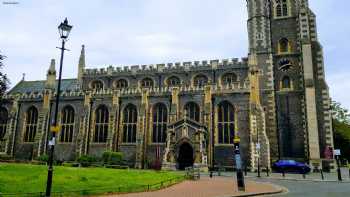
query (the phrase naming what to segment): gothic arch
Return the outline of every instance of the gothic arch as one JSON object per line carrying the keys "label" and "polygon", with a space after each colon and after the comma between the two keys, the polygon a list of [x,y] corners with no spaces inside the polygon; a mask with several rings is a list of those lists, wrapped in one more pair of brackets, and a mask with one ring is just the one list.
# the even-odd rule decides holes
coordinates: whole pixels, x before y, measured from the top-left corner
{"label": "gothic arch", "polygon": [[194,120],[198,122],[200,122],[201,113],[200,112],[200,108],[198,104],[194,102],[191,101],[191,102],[186,103],[185,107],[184,105],[184,115],[188,118]]}
{"label": "gothic arch", "polygon": [[168,86],[177,86],[181,85],[181,80],[178,76],[174,75],[167,77],[165,81],[165,84]]}
{"label": "gothic arch", "polygon": [[0,140],[4,139],[6,133],[8,121],[8,116],[9,114],[7,109],[3,107],[0,107]]}
{"label": "gothic arch", "polygon": [[202,87],[208,84],[209,82],[209,77],[207,75],[203,74],[198,74],[194,76],[193,75],[192,83],[194,87]]}
{"label": "gothic arch", "polygon": [[105,105],[99,105],[95,111],[95,116],[94,135],[93,142],[96,143],[106,143],[107,141],[109,126],[109,111],[107,106]]}
{"label": "gothic arch", "polygon": [[141,88],[152,88],[154,85],[154,81],[153,79],[149,77],[147,77],[143,78],[139,83],[141,84],[139,84]]}
{"label": "gothic arch", "polygon": [[75,111],[72,105],[66,105],[63,109],[62,107],[61,116],[61,130],[59,134],[60,136],[60,142],[68,143],[73,141],[74,130],[75,118]]}
{"label": "gothic arch", "polygon": [[122,113],[123,119],[122,125],[123,129],[122,138],[123,143],[136,143],[137,125],[138,121],[138,117],[137,108],[136,106],[132,104],[127,104],[123,110],[123,115]]}
{"label": "gothic arch", "polygon": [[168,111],[166,105],[162,103],[158,103],[154,105],[152,109],[152,143],[165,143],[167,126],[168,118]]}
{"label": "gothic arch", "polygon": [[121,89],[129,87],[129,83],[128,79],[124,78],[120,78],[116,80],[115,80],[113,84],[114,88],[119,89]]}
{"label": "gothic arch", "polygon": [[229,102],[225,100],[221,101],[218,105],[217,118],[218,122],[217,123],[218,139],[218,143],[221,144],[231,144],[233,143],[233,139],[235,135],[235,120],[236,116],[235,111],[235,107]]}
{"label": "gothic arch", "polygon": [[23,141],[26,142],[34,142],[37,130],[38,118],[38,111],[36,107],[34,106],[32,106],[28,108],[25,115],[25,123]]}
{"label": "gothic arch", "polygon": [[105,85],[103,81],[98,79],[96,80],[91,81],[89,85],[90,89],[96,90],[100,90],[105,88]]}

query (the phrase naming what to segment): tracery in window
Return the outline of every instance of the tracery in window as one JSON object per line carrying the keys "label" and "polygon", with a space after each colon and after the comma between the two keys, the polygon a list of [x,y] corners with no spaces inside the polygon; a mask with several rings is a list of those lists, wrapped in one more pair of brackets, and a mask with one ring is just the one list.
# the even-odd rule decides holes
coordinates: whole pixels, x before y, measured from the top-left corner
{"label": "tracery in window", "polygon": [[128,87],[128,83],[127,80],[123,79],[120,79],[116,81],[115,86],[117,89],[127,88]]}
{"label": "tracery in window", "polygon": [[60,138],[60,142],[72,142],[74,129],[74,122],[75,116],[74,118],[75,113],[73,107],[69,106],[67,106],[62,110],[61,121],[61,125]]}
{"label": "tracery in window", "polygon": [[123,111],[123,142],[126,143],[135,143],[136,141],[137,122],[137,110],[135,105],[129,104],[128,107],[127,105]]}
{"label": "tracery in window", "polygon": [[235,124],[234,120],[235,118],[234,109],[232,105],[228,102],[226,101],[222,101],[218,106],[218,142],[221,144],[233,144],[233,140],[235,132]]}
{"label": "tracery in window", "polygon": [[194,120],[198,122],[200,121],[200,108],[197,104],[193,102],[190,102],[186,104],[184,109],[186,117],[190,119]]}
{"label": "tracery in window", "polygon": [[153,123],[152,142],[155,143],[164,143],[166,139],[167,120],[168,118],[167,109],[165,105],[161,103],[159,103],[155,105],[153,109]]}
{"label": "tracery in window", "polygon": [[24,134],[24,142],[34,142],[36,133],[37,131],[38,113],[38,110],[33,106],[29,108],[26,113],[25,131]]}
{"label": "tracery in window", "polygon": [[223,75],[222,78],[222,84],[226,85],[231,84],[235,82],[237,82],[237,78],[236,74],[232,73],[227,73]]}
{"label": "tracery in window", "polygon": [[98,80],[91,82],[91,88],[95,90],[100,90],[104,88],[103,86],[103,82]]}
{"label": "tracery in window", "polygon": [[168,78],[167,81],[167,85],[170,86],[179,86],[180,84],[180,79],[179,78],[175,76],[172,76]]}
{"label": "tracery in window", "polygon": [[95,112],[95,123],[94,138],[94,142],[97,143],[104,143],[107,141],[109,122],[109,113],[107,107],[103,105],[100,105]]}
{"label": "tracery in window", "polygon": [[141,82],[141,87],[146,88],[154,87],[153,86],[153,80],[150,78],[144,78]]}
{"label": "tracery in window", "polygon": [[208,77],[204,75],[200,75],[202,74],[195,76],[194,78],[193,85],[195,86],[202,87],[208,83]]}
{"label": "tracery in window", "polygon": [[1,141],[4,137],[6,133],[8,118],[8,112],[6,108],[1,107],[0,110],[0,139]]}

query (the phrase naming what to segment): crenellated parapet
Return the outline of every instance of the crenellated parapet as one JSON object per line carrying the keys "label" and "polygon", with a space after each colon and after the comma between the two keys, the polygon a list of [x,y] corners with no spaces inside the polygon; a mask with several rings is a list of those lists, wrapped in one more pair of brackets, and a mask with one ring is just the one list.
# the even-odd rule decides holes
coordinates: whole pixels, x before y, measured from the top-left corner
{"label": "crenellated parapet", "polygon": [[249,59],[245,57],[240,59],[236,58],[217,60],[190,61],[185,62],[181,62],[161,64],[140,65],[124,66],[118,66],[116,67],[111,65],[106,68],[102,68],[84,69],[84,76],[101,75],[107,75],[130,74],[139,74],[153,72],[161,72],[184,71],[193,71],[211,69],[215,69],[229,67],[246,67]]}

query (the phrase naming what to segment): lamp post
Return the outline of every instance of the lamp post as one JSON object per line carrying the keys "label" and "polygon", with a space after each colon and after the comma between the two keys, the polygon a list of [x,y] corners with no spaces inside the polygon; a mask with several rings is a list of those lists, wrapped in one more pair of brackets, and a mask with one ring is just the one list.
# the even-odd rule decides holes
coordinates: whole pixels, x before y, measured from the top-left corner
{"label": "lamp post", "polygon": [[68,24],[68,22],[67,18],[66,18],[63,23],[62,23],[58,26],[59,34],[60,32],[60,37],[62,40],[62,45],[60,49],[61,49],[61,56],[60,61],[59,76],[56,94],[55,111],[53,123],[50,129],[52,133],[51,139],[49,142],[49,146],[50,148],[49,153],[48,168],[48,172],[46,190],[46,195],[47,197],[51,196],[52,179],[53,175],[53,161],[54,149],[56,134],[60,129],[58,123],[58,112],[59,100],[61,85],[62,69],[64,53],[65,49],[65,43],[67,40],[70,32],[72,28],[72,26]]}
{"label": "lamp post", "polygon": [[242,163],[240,153],[240,138],[237,136],[235,136],[233,142],[234,140],[234,150],[236,166],[236,170],[237,182],[238,190],[241,191],[245,191],[245,185],[243,173],[242,168]]}

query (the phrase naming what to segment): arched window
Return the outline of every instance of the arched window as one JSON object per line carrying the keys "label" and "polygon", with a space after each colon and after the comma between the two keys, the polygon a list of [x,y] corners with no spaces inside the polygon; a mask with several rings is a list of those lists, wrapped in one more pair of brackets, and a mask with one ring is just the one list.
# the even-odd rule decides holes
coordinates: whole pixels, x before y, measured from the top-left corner
{"label": "arched window", "polygon": [[141,83],[141,87],[144,88],[148,88],[153,87],[153,80],[149,78],[146,78],[142,80]]}
{"label": "arched window", "polygon": [[236,74],[232,73],[227,73],[223,75],[222,78],[222,84],[227,85],[227,84],[231,84],[237,81],[237,77]]}
{"label": "arched window", "polygon": [[276,16],[279,17],[287,16],[289,15],[288,10],[288,0],[276,0],[276,6],[275,4],[276,12]]}
{"label": "arched window", "polygon": [[160,103],[159,103],[155,105],[153,109],[153,123],[152,142],[155,143],[164,143],[166,139],[167,121],[168,116],[167,113],[167,109],[165,105]]}
{"label": "arched window", "polygon": [[235,129],[234,114],[234,108],[229,102],[225,101],[219,104],[218,109],[218,142],[221,144],[232,144],[235,132],[234,129]]}
{"label": "arched window", "polygon": [[74,125],[75,113],[73,107],[69,106],[67,106],[63,108],[61,118],[61,127],[60,138],[60,142],[72,142],[74,129]]}
{"label": "arched window", "polygon": [[24,138],[24,142],[34,142],[37,129],[38,115],[38,110],[33,106],[29,108],[26,113],[26,120],[25,129]]}
{"label": "arched window", "polygon": [[1,141],[4,137],[6,133],[7,126],[8,116],[8,112],[6,108],[1,107],[0,110],[0,139]]}
{"label": "arched window", "polygon": [[170,86],[179,86],[180,84],[181,83],[179,78],[175,76],[172,76],[168,78],[167,81],[167,85]]}
{"label": "arched window", "polygon": [[123,79],[118,79],[120,80],[116,81],[115,87],[118,89],[127,88],[128,87],[128,83],[127,80]]}
{"label": "arched window", "polygon": [[137,110],[135,105],[130,104],[124,109],[123,116],[123,142],[126,143],[135,143],[136,141],[137,122]]}
{"label": "arched window", "polygon": [[285,75],[282,79],[282,89],[290,89],[291,87],[291,82],[290,77],[286,76]]}
{"label": "arched window", "polygon": [[94,138],[94,142],[99,143],[103,143],[107,141],[108,132],[109,122],[109,113],[107,107],[103,105],[99,106],[95,112],[95,125]]}
{"label": "arched window", "polygon": [[194,120],[198,122],[200,121],[200,109],[198,105],[197,104],[193,102],[190,102],[185,105],[185,114],[187,118]]}
{"label": "arched window", "polygon": [[103,82],[98,80],[94,81],[91,83],[91,88],[95,90],[100,90],[104,88],[103,86]]}
{"label": "arched window", "polygon": [[279,47],[278,45],[279,49],[279,53],[285,53],[289,52],[289,47],[290,49],[289,44],[289,40],[285,38],[283,38],[279,40]]}
{"label": "arched window", "polygon": [[203,75],[198,75],[194,77],[194,81],[193,82],[194,86],[202,87],[208,83],[208,80],[207,76]]}

